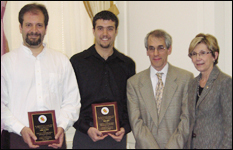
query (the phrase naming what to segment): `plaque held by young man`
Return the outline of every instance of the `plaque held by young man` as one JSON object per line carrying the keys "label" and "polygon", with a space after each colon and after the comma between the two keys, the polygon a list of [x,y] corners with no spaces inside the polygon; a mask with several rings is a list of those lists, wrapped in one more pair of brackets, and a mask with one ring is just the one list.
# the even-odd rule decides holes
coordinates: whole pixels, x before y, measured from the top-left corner
{"label": "plaque held by young man", "polygon": [[29,122],[29,126],[37,138],[37,140],[36,141],[32,139],[33,144],[36,145],[48,145],[54,143],[58,143],[58,139],[55,139],[55,136],[57,132],[57,128],[55,115],[55,111],[54,110],[51,110],[47,111],[42,111],[28,112]]}
{"label": "plaque held by young man", "polygon": [[98,130],[104,134],[110,133],[114,133],[118,131],[119,131],[119,124],[118,111],[117,102],[110,102],[106,103],[92,104],[93,121],[94,127],[98,129]]}

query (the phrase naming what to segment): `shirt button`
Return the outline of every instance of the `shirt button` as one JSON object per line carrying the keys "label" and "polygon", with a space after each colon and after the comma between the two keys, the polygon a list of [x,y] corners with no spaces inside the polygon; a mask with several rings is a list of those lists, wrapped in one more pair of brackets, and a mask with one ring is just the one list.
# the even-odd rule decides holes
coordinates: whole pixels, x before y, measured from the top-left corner
{"label": "shirt button", "polygon": [[192,133],[192,138],[196,138],[196,134],[194,133]]}

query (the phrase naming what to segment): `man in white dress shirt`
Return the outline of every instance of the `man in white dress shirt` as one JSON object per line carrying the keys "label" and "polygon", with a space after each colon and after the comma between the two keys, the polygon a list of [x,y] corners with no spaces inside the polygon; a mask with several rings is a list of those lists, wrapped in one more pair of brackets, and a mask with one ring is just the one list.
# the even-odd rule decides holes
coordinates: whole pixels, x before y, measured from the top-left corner
{"label": "man in white dress shirt", "polygon": [[[1,139],[7,138],[7,135],[10,135],[9,140],[9,148],[15,148],[13,149],[21,148],[25,149],[32,148],[66,148],[65,137],[64,132],[73,125],[74,121],[78,120],[81,103],[80,105],[80,96],[74,72],[69,60],[66,56],[59,52],[47,48],[45,44],[43,44],[43,40],[46,33],[49,17],[46,9],[44,5],[34,4],[27,4],[19,12],[20,31],[23,38],[23,43],[19,48],[3,55],[1,59],[1,128],[4,128]],[[57,133],[54,138],[59,140],[59,143],[55,144],[55,143],[43,146],[33,145],[31,139],[38,139],[29,127],[28,112],[37,111],[45,111],[47,110],[55,110],[56,121],[57,125]]]}

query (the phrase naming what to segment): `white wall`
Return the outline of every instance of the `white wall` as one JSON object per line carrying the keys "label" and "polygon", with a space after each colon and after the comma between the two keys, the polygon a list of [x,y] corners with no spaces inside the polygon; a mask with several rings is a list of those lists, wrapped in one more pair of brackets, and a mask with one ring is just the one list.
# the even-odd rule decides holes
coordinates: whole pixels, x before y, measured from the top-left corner
{"label": "white wall", "polygon": [[119,50],[125,53],[134,59],[137,66],[136,71],[139,72],[149,67],[150,64],[149,59],[146,55],[146,50],[144,46],[144,38],[149,31],[160,28],[165,30],[173,37],[173,50],[168,61],[172,64],[190,71],[197,75],[199,75],[188,56],[188,48],[191,41],[197,34],[201,32],[206,34],[207,33],[214,35],[218,40],[220,48],[219,64],[218,65],[221,70],[232,76],[232,6],[232,2],[228,1],[229,2],[220,1],[222,2],[190,1],[186,2],[168,1],[117,1],[116,4],[120,12],[119,17],[120,22],[118,34],[115,45]]}
{"label": "white wall", "polygon": [[[115,44],[116,48],[134,59],[136,63],[136,73],[146,69],[150,66],[150,61],[146,54],[146,50],[144,46],[144,38],[148,32],[158,28],[163,29],[171,35],[173,39],[173,47],[172,54],[168,57],[168,61],[172,64],[179,67],[193,72],[196,77],[199,73],[191,62],[190,58],[188,56],[188,48],[191,41],[197,34],[201,32],[206,34],[207,33],[214,35],[217,39],[220,47],[220,53],[218,67],[224,72],[232,76],[232,1],[227,1],[216,2],[208,1],[190,1],[186,2],[170,1],[117,1],[116,4],[120,12],[119,16],[119,29]],[[134,148],[135,141],[132,132],[128,135],[128,148]]]}

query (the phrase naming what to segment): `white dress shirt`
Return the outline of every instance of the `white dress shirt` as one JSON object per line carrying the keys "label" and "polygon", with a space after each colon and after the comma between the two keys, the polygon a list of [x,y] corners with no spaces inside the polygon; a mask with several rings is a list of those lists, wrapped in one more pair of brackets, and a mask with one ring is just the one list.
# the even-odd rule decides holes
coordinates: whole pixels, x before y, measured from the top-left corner
{"label": "white dress shirt", "polygon": [[156,95],[156,86],[158,82],[158,78],[156,74],[159,73],[163,73],[162,78],[163,84],[165,87],[165,83],[168,70],[168,62],[161,71],[157,71],[157,70],[152,67],[154,66],[150,66],[150,76],[153,88],[154,96]]}
{"label": "white dress shirt", "polygon": [[32,54],[31,50],[22,44],[20,48],[9,52],[1,57],[1,128],[15,133],[19,135],[24,126],[29,127],[28,112],[35,111],[55,110],[56,119],[58,127],[62,127],[65,131],[72,126],[74,122],[78,120],[81,105],[80,102],[80,95],[74,71],[69,60],[66,56],[59,52],[46,48],[44,43],[44,48],[40,54],[36,57]]}

